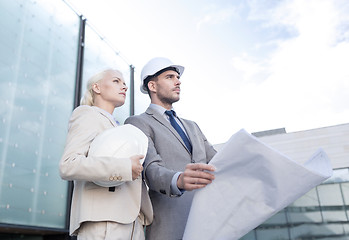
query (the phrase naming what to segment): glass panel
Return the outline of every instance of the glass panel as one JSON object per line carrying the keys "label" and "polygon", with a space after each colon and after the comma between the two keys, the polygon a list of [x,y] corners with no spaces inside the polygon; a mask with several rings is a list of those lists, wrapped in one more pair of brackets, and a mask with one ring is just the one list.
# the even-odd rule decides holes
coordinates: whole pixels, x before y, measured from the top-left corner
{"label": "glass panel", "polygon": [[256,240],[254,231],[252,231],[250,232],[241,238],[239,239],[242,240]]}
{"label": "glass panel", "polygon": [[320,210],[316,210],[318,211],[310,212],[288,212],[290,223],[298,223],[315,222],[322,222],[322,218]]}
{"label": "glass panel", "polygon": [[[84,65],[83,77],[82,92],[82,97],[85,91],[87,82],[90,77],[99,72],[105,69],[110,68],[115,68],[121,71],[127,86],[130,86],[130,75],[129,64],[114,50],[112,48],[108,43],[104,41],[99,34],[87,24],[85,31],[85,42]],[[122,124],[130,114],[130,102],[129,91],[124,105],[115,109],[114,114],[115,118]]]}
{"label": "glass panel", "polygon": [[321,206],[342,206],[343,204],[343,199],[341,194],[341,190],[339,184],[327,184],[325,185],[321,185],[317,187],[320,200]]}
{"label": "glass panel", "polygon": [[306,194],[299,198],[291,204],[288,206],[293,207],[314,207],[314,206],[318,207],[319,205],[319,201],[315,187],[308,192]]}
{"label": "glass panel", "polygon": [[324,239],[324,237],[329,236],[331,236],[335,238],[333,239],[338,239],[336,236],[340,237],[341,235],[345,234],[343,224],[325,224],[317,225],[308,224],[306,225],[302,225],[294,227],[290,229],[292,239],[300,239],[304,238],[309,239]]}
{"label": "glass panel", "polygon": [[340,186],[339,184],[327,184],[325,185],[321,185],[317,187],[319,193],[320,201],[322,208],[324,221],[345,221],[347,220],[347,216],[345,211],[344,210],[344,204]]}
{"label": "glass panel", "polygon": [[[343,195],[344,202],[345,206],[345,210],[347,221],[349,221],[349,184],[348,182],[346,183],[341,183],[341,188]],[[349,231],[348,232],[349,234]]]}
{"label": "glass panel", "polygon": [[[242,239],[252,239],[253,234],[256,230],[257,240],[282,239],[311,239],[315,238],[328,239],[348,239],[349,233],[349,222],[348,218],[349,212],[349,194],[348,169],[339,169],[334,171],[334,175],[330,180],[325,182],[307,193],[274,216],[266,221],[253,231],[252,231]],[[290,238],[282,234],[285,226],[285,222],[282,213],[286,213],[289,227],[287,228],[290,233]]]}
{"label": "glass panel", "polygon": [[319,204],[319,200],[317,194],[316,188],[314,188],[291,204],[287,207],[287,212],[290,223],[296,223],[317,222],[322,222],[322,217]]}
{"label": "glass panel", "polygon": [[256,232],[256,239],[261,240],[259,239],[272,240],[288,240],[289,238],[288,229],[286,228],[272,228],[270,229],[257,229]]}
{"label": "glass panel", "polygon": [[286,216],[285,212],[283,210],[279,212],[274,215],[262,224],[272,225],[276,225],[285,224],[287,223]]}
{"label": "glass panel", "polygon": [[67,123],[72,110],[76,67],[79,20],[76,14],[62,1],[58,0],[52,1],[38,0],[34,1],[0,1],[0,26],[2,30],[0,36],[0,103],[2,107],[0,113],[0,154],[1,158],[0,167],[0,222],[5,223],[57,228],[65,228],[67,201],[67,182],[60,179],[58,171],[58,164],[63,150],[67,128]]}
{"label": "glass panel", "polygon": [[348,236],[349,234],[349,223],[343,223],[343,227],[344,231]]}
{"label": "glass panel", "polygon": [[345,204],[347,207],[349,204],[349,182],[345,183],[341,183],[341,189],[343,193],[343,196]]}

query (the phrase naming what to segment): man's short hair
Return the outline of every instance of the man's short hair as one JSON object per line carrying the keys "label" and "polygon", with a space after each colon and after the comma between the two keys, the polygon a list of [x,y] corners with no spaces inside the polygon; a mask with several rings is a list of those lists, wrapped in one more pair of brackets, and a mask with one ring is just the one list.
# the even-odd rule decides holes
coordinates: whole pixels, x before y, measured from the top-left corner
{"label": "man's short hair", "polygon": [[149,90],[148,85],[149,81],[150,81],[154,78],[155,78],[164,72],[171,70],[172,70],[178,73],[179,74],[180,74],[179,70],[177,68],[173,67],[169,67],[165,68],[157,72],[153,75],[149,76],[143,81],[143,85],[146,90],[147,90],[147,91],[149,95]]}

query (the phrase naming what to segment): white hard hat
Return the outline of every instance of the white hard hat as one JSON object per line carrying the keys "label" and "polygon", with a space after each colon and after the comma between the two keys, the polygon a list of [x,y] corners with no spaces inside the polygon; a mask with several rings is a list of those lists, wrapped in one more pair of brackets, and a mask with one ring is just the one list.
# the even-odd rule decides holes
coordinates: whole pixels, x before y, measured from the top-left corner
{"label": "white hard hat", "polygon": [[[148,145],[148,138],[141,130],[134,126],[129,124],[125,124],[120,126],[108,129],[102,132],[95,137],[90,146],[89,152],[89,156],[102,157],[129,158],[134,155],[140,154],[146,156]],[[103,187],[111,187],[120,185],[120,182],[111,181],[105,180],[107,181],[92,181],[96,184]],[[144,158],[139,162],[143,165]]]}
{"label": "white hard hat", "polygon": [[146,94],[148,93],[146,88],[142,85],[144,85],[144,80],[149,76],[151,76],[164,69],[169,67],[173,67],[177,69],[179,76],[181,76],[184,70],[184,67],[180,65],[176,65],[172,63],[169,59],[161,57],[157,57],[152,59],[143,67],[141,74],[141,84],[140,88],[141,92]]}

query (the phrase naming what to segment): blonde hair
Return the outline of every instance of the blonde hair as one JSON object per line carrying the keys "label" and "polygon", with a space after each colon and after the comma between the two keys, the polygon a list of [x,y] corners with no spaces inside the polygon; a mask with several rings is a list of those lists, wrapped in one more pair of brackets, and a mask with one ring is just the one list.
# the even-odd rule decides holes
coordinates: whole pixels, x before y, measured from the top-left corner
{"label": "blonde hair", "polygon": [[122,74],[119,70],[108,68],[94,75],[90,78],[89,79],[86,86],[86,90],[85,93],[80,102],[81,105],[86,105],[93,106],[94,104],[94,95],[93,86],[96,82],[97,83],[103,79],[107,73],[111,71],[115,71],[121,74],[122,76]]}

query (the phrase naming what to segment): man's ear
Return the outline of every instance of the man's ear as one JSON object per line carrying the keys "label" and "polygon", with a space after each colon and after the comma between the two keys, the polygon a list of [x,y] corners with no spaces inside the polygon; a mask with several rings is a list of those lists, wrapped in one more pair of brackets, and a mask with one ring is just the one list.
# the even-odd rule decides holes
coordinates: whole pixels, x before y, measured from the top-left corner
{"label": "man's ear", "polygon": [[100,87],[98,83],[94,83],[92,86],[92,90],[96,93],[100,93]]}
{"label": "man's ear", "polygon": [[148,82],[148,88],[150,92],[156,92],[156,86],[155,81],[152,81],[152,80]]}

